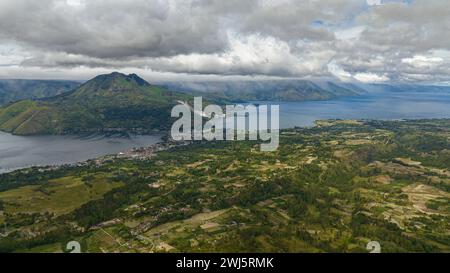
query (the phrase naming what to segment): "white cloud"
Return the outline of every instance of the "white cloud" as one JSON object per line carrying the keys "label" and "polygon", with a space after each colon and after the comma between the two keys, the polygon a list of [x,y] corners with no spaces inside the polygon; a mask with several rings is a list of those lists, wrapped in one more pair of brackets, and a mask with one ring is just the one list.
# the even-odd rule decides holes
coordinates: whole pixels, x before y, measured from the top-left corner
{"label": "white cloud", "polygon": [[384,82],[389,81],[389,77],[386,75],[381,75],[373,73],[356,73],[353,77],[357,80],[361,82],[368,83]]}
{"label": "white cloud", "polygon": [[0,5],[0,64],[4,74],[12,75],[21,69],[36,72],[40,69],[59,77],[63,71],[72,77],[83,68],[91,71],[121,69],[132,69],[170,74],[211,75],[225,76],[230,75],[277,77],[334,77],[346,81],[415,81],[444,82],[450,81],[450,23],[450,7],[445,0],[285,0],[281,1],[259,0],[95,0],[1,0]]}
{"label": "white cloud", "polygon": [[75,7],[84,7],[85,5],[85,1],[83,0],[66,0],[67,5]]}
{"label": "white cloud", "polygon": [[353,81],[357,81],[365,83],[373,83],[389,81],[389,77],[385,74],[380,74],[365,72],[361,72],[353,74],[347,71],[346,71],[341,67],[334,61],[333,61],[328,64],[328,69],[331,74],[340,80],[346,82]]}
{"label": "white cloud", "polygon": [[367,0],[367,4],[370,6],[382,5],[382,0]]}
{"label": "white cloud", "polygon": [[327,67],[330,73],[337,78],[342,81],[351,81],[353,78],[351,74],[343,69],[333,61],[329,63]]}
{"label": "white cloud", "polygon": [[27,57],[31,57],[28,55],[26,51],[24,51],[19,47],[12,43],[6,43],[4,44],[0,44],[0,67],[11,66],[17,66],[21,64]]}
{"label": "white cloud", "polygon": [[410,58],[406,58],[402,59],[402,62],[410,65],[416,68],[432,68],[443,63],[445,61],[440,57],[432,57],[420,55],[415,55],[414,57]]}
{"label": "white cloud", "polygon": [[366,28],[365,26],[355,26],[357,27],[345,28],[347,29],[338,30],[335,32],[336,38],[340,40],[348,40],[359,39],[359,38],[361,34]]}
{"label": "white cloud", "polygon": [[160,58],[148,61],[148,66],[164,71],[209,74],[240,75],[240,74],[259,75],[267,75],[280,76],[284,75],[295,76],[305,76],[315,71],[322,64],[317,64],[313,61],[318,61],[318,56],[311,59],[305,58],[302,59],[291,52],[290,46],[285,42],[276,38],[259,35],[253,35],[242,37],[234,34],[230,34],[230,49],[223,53],[217,54],[195,54],[183,55],[167,58]]}

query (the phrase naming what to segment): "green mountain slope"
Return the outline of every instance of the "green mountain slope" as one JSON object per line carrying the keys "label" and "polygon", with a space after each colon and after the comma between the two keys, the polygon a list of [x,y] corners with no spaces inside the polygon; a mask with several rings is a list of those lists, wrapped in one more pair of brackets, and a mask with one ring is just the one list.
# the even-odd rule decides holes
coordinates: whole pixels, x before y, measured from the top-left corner
{"label": "green mountain slope", "polygon": [[186,100],[186,95],[166,90],[153,86],[135,74],[127,75],[115,72],[111,74],[98,76],[82,85],[73,91],[56,96],[36,101],[26,100],[11,104],[0,110],[0,130],[22,135],[41,134],[60,134],[109,131],[145,131],[166,129],[169,125],[170,113],[171,108],[180,100]]}
{"label": "green mountain slope", "polygon": [[326,100],[344,96],[353,96],[365,92],[360,88],[348,85],[340,85],[330,82],[321,83],[321,84],[306,80],[264,80],[262,81],[223,81],[193,82],[174,82],[161,84],[163,86],[172,90],[194,94],[217,99],[236,101],[296,101],[319,100]]}
{"label": "green mountain slope", "polygon": [[58,95],[68,91],[70,91],[78,87],[81,83],[73,81],[40,80],[0,80],[0,105],[3,105],[20,100],[27,99],[38,99]]}

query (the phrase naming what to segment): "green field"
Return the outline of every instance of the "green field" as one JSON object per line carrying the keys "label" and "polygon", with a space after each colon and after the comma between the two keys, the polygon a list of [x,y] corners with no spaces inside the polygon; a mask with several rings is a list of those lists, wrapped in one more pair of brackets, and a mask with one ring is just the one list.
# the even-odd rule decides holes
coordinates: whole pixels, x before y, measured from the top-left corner
{"label": "green field", "polygon": [[369,241],[379,241],[383,252],[450,252],[450,120],[422,120],[418,121],[322,121],[314,128],[285,130],[281,132],[280,149],[275,152],[260,152],[258,142],[221,142],[199,143],[173,148],[147,160],[116,159],[98,164],[44,171],[37,168],[0,175],[0,219],[6,226],[8,236],[0,239],[0,252],[48,252],[63,251],[66,243],[71,240],[80,241],[84,252],[367,252],[366,245]]}

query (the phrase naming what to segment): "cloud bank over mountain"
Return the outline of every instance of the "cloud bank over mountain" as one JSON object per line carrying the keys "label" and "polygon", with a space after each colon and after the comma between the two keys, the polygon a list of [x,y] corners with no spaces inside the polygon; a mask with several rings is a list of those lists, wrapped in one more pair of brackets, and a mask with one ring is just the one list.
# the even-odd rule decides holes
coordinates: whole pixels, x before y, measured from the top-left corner
{"label": "cloud bank over mountain", "polygon": [[2,0],[0,4],[0,78],[66,78],[81,79],[113,69],[139,73],[153,79],[200,77],[245,77],[332,78],[344,81],[377,82],[407,82],[450,83],[450,75],[450,5],[444,0],[285,0],[278,1],[258,0],[211,0],[98,0],[94,1],[80,0]]}

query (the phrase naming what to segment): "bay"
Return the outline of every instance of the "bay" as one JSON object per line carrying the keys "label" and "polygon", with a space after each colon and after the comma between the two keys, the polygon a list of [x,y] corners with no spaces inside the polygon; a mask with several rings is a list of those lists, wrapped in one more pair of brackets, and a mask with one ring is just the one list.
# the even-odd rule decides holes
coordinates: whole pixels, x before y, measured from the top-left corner
{"label": "bay", "polygon": [[94,136],[87,137],[73,136],[18,136],[0,132],[0,173],[11,171],[22,168],[33,166],[40,166],[70,164],[110,154],[115,154],[133,148],[145,147],[160,142],[162,136],[156,135],[133,135],[129,137],[116,137]]}
{"label": "bay", "polygon": [[[280,128],[291,128],[296,126],[303,127],[313,126],[316,120],[337,119],[361,119],[392,120],[421,119],[429,119],[450,118],[450,92],[397,92],[393,93],[385,92],[376,92],[350,97],[346,97],[333,100],[323,101],[293,102],[274,102],[270,103],[280,105]],[[261,102],[261,104],[267,104],[267,102]]]}
{"label": "bay", "polygon": [[[261,104],[278,104],[280,108],[280,127],[285,128],[313,126],[316,120],[333,119],[367,119],[390,120],[419,119],[450,118],[450,92],[371,92],[359,96],[338,98],[333,100],[323,101],[289,102],[257,102]],[[109,137],[99,136],[91,137],[69,136],[17,136],[6,133],[0,131],[0,173],[31,166],[61,165],[83,161],[105,155],[118,153],[133,148],[149,146],[160,141],[162,136],[155,135],[120,137]]]}

